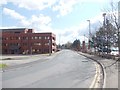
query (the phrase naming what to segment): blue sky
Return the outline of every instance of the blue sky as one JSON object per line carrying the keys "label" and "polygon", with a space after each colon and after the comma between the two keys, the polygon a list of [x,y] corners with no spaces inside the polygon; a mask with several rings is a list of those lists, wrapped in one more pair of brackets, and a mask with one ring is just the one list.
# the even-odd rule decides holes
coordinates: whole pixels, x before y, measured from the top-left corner
{"label": "blue sky", "polygon": [[[57,44],[60,43],[62,44],[68,42],[72,42],[76,39],[80,39],[81,42],[84,38],[84,34],[87,38],[88,34],[88,24],[87,20],[89,19],[91,22],[91,30],[94,31],[95,31],[95,29],[99,27],[99,24],[98,23],[103,21],[102,13],[106,11],[103,9],[107,9],[108,8],[110,4],[110,0],[67,0],[1,0],[0,5],[1,6],[3,6],[0,9],[2,11],[1,15],[2,20],[0,24],[1,24],[0,28],[13,28],[20,27],[31,28],[35,29],[35,32],[52,32],[56,34],[57,40]],[[120,0],[114,0],[114,2],[118,2]]]}

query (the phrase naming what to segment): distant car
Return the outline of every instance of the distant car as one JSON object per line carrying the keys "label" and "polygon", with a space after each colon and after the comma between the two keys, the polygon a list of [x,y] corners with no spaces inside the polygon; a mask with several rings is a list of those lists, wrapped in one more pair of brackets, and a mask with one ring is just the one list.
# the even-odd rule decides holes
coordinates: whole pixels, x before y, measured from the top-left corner
{"label": "distant car", "polygon": [[117,49],[111,49],[111,55],[118,56],[119,54],[119,50]]}
{"label": "distant car", "polygon": [[111,49],[107,48],[103,48],[103,52],[105,52],[110,53],[111,51]]}
{"label": "distant car", "polygon": [[98,52],[103,52],[110,53],[111,51],[111,49],[105,48],[100,49],[99,47]]}

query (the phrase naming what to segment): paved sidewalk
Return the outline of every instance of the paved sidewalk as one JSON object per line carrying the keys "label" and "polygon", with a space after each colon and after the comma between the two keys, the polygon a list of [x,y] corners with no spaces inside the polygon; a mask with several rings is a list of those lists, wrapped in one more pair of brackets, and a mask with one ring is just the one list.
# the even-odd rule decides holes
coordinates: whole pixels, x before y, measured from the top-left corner
{"label": "paved sidewalk", "polygon": [[106,59],[98,56],[92,55],[86,54],[88,53],[83,53],[79,52],[80,54],[88,57],[89,58],[99,61],[101,64],[102,62],[102,64],[104,67],[106,80],[105,81],[105,87],[103,88],[118,88],[118,63],[119,62],[115,63],[117,61],[110,59]]}
{"label": "paved sidewalk", "polygon": [[14,66],[15,65],[27,63],[32,62],[39,60],[49,59],[50,58],[56,55],[58,53],[54,53],[54,55],[53,53],[50,57],[49,54],[44,54],[30,55],[5,55],[1,56],[0,61],[0,63],[3,63],[9,66]]}

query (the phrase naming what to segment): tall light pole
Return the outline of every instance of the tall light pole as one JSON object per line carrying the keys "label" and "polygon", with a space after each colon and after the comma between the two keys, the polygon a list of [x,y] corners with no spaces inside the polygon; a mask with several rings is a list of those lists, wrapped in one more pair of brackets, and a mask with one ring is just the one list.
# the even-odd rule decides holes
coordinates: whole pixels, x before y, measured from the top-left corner
{"label": "tall light pole", "polygon": [[[103,28],[104,32],[105,30],[106,26],[105,28],[106,24],[106,16],[105,18],[106,14],[107,13],[103,13],[103,19],[104,17],[103,26],[104,30]],[[103,53],[103,41],[102,43],[102,55]]]}
{"label": "tall light pole", "polygon": [[118,34],[117,32],[118,36],[118,44],[119,54],[120,56],[120,0],[118,3],[118,26],[117,30],[118,28]]}
{"label": "tall light pole", "polygon": [[106,13],[103,13],[103,17],[104,19],[103,24],[105,30],[106,19],[105,17],[106,15]]}
{"label": "tall light pole", "polygon": [[104,29],[103,29],[105,32],[106,24],[106,17],[105,19],[106,13],[103,13],[103,19],[104,17],[103,26]]}
{"label": "tall light pole", "polygon": [[89,24],[89,35],[88,46],[89,51],[90,49],[90,43],[91,33],[91,29],[90,24],[91,26],[90,21],[91,20],[87,20]]}

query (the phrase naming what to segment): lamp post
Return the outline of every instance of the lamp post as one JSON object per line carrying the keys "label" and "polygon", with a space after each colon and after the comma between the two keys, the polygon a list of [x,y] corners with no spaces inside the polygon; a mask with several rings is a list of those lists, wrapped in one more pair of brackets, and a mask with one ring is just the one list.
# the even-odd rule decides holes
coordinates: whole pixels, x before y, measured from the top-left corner
{"label": "lamp post", "polygon": [[118,3],[118,34],[117,32],[118,36],[118,43],[119,55],[120,57],[120,0]]}
{"label": "lamp post", "polygon": [[[105,31],[106,20],[105,15],[106,17],[106,13],[103,13],[103,19],[104,17],[103,26],[104,29],[103,30]],[[102,43],[102,55],[103,53],[103,41]]]}
{"label": "lamp post", "polygon": [[90,37],[91,33],[91,29],[90,24],[90,20],[87,20],[89,24],[89,38],[88,45],[88,49],[91,50],[90,44],[90,40],[91,36]]}
{"label": "lamp post", "polygon": [[104,17],[103,25],[105,29],[105,25],[106,19],[105,21],[106,17],[105,19],[106,13],[103,13],[103,19]]}

